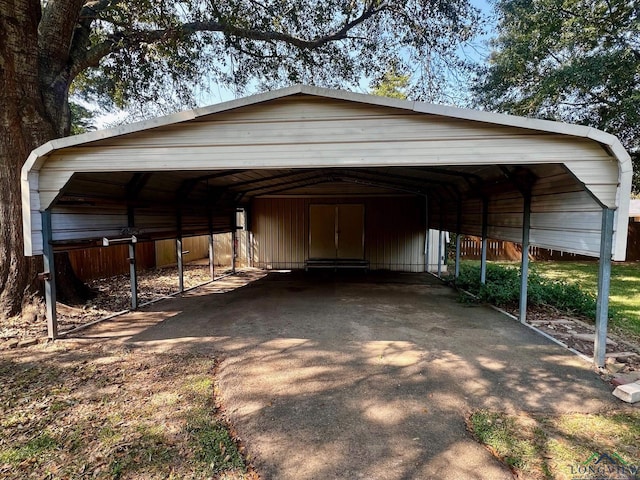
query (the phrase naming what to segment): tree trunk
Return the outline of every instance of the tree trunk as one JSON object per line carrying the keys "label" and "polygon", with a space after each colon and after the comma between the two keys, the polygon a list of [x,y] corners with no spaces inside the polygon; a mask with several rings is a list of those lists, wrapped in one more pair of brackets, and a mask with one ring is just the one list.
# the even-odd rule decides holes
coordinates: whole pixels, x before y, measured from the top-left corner
{"label": "tree trunk", "polygon": [[35,296],[41,287],[36,279],[37,272],[42,268],[41,257],[25,257],[23,253],[23,241],[20,174],[22,166],[31,151],[48,140],[61,136],[69,128],[69,118],[64,113],[68,108],[67,96],[68,84],[62,93],[59,84],[46,84],[52,72],[43,72],[42,63],[39,59],[38,40],[38,26],[41,14],[40,0],[0,0],[0,175],[0,320],[19,314],[23,305]]}
{"label": "tree trunk", "polygon": [[76,276],[71,263],[68,252],[59,252],[54,255],[54,260],[56,272],[57,300],[67,305],[84,305],[87,300],[96,297],[97,291],[92,289]]}

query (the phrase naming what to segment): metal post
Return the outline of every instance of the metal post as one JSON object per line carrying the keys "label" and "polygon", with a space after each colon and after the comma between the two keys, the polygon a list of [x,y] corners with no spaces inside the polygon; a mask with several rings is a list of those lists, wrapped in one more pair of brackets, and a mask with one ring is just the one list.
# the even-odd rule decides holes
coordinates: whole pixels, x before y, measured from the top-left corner
{"label": "metal post", "polygon": [[183,259],[182,224],[182,212],[179,206],[176,212],[176,225],[177,229],[176,246],[177,262],[178,274],[179,292],[182,293],[184,292],[184,282]]}
{"label": "metal post", "polygon": [[183,264],[183,253],[182,240],[182,236],[178,236],[176,239],[176,246],[177,260],[178,272],[179,288],[179,292],[184,292],[184,287]]}
{"label": "metal post", "polygon": [[613,240],[614,210],[607,208],[603,208],[602,215],[602,224],[601,233],[597,299],[596,314],[596,332],[594,344],[594,362],[596,366],[601,368],[605,366],[608,313],[611,269],[611,259]]}
{"label": "metal post", "polygon": [[132,310],[136,310],[138,306],[137,278],[136,265],[136,243],[129,243],[128,247],[129,251],[130,275],[131,301],[131,306]]}
{"label": "metal post", "polygon": [[52,240],[51,212],[48,209],[41,213],[43,236],[43,246],[44,280],[44,284],[46,308],[46,313],[48,336],[51,339],[56,339],[58,334],[58,330],[56,304],[57,299],[56,293],[55,270],[54,254]]}
{"label": "metal post", "polygon": [[211,280],[215,280],[214,252],[214,237],[212,233],[210,233],[209,236],[209,264]]}
{"label": "metal post", "polygon": [[[442,269],[443,246],[443,237],[444,233],[441,229],[439,232],[438,245],[438,254],[437,273],[438,277],[441,277]],[[441,226],[442,228],[442,223]]]}
{"label": "metal post", "polygon": [[487,241],[488,219],[488,199],[485,197],[482,204],[482,229],[481,252],[481,276],[480,280],[481,284],[486,284],[486,272],[487,250]]}
{"label": "metal post", "polygon": [[527,314],[528,274],[529,266],[529,249],[530,227],[531,201],[531,194],[524,194],[523,213],[522,238],[521,278],[519,308],[519,318],[520,322],[525,323]]}
{"label": "metal post", "polygon": [[444,224],[444,215],[443,202],[441,201],[439,202],[440,212],[439,226],[438,247],[438,255],[437,272],[438,278],[442,278],[442,265],[445,258],[445,252],[443,251],[446,247],[444,245],[444,230],[443,232]]}
{"label": "metal post", "polygon": [[232,273],[236,274],[236,266],[237,244],[237,210],[234,210],[232,222],[232,235],[231,239],[232,243]]}
{"label": "metal post", "polygon": [[460,273],[460,263],[461,241],[461,234],[457,232],[456,237],[456,243],[455,264],[455,278],[458,278]]}
{"label": "metal post", "polygon": [[[130,272],[131,307],[132,310],[136,310],[138,306],[138,284],[137,279],[136,256],[136,244],[132,242],[128,245]],[[134,210],[130,206],[128,209],[128,224],[131,229],[135,226]]]}
{"label": "metal post", "polygon": [[424,249],[425,257],[425,272],[429,273],[430,251],[430,239],[429,218],[429,212],[428,210],[429,206],[428,201],[428,197],[425,197],[425,251]]}
{"label": "metal post", "polygon": [[460,273],[460,260],[461,246],[461,242],[462,214],[462,202],[461,198],[458,199],[457,218],[456,241],[455,266],[455,278],[458,278]]}
{"label": "metal post", "polygon": [[236,253],[237,255],[236,246],[236,236],[237,234],[235,230],[232,233],[231,242],[232,240],[232,273],[236,273]]}

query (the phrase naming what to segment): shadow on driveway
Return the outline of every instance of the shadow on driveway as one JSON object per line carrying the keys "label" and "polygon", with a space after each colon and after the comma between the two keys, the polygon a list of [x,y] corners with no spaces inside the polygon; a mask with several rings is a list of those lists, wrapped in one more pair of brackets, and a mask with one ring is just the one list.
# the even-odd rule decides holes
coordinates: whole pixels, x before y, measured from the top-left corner
{"label": "shadow on driveway", "polygon": [[510,412],[599,412],[616,406],[607,388],[585,362],[502,314],[481,306],[466,306],[456,301],[456,293],[431,276],[415,274],[335,274],[273,273],[246,286],[223,294],[215,283],[176,299],[160,303],[87,331],[85,337],[118,337],[132,347],[165,351],[209,351],[222,357],[219,379],[220,392],[229,416],[247,447],[258,472],[266,479],[500,479],[513,477],[484,448],[475,443],[465,428],[465,418],[473,409],[484,408]]}

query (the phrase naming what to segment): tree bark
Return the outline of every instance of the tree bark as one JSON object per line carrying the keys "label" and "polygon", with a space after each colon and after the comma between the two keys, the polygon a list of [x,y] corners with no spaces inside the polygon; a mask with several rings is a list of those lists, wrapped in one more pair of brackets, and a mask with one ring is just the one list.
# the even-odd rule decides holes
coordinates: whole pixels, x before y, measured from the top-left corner
{"label": "tree bark", "polygon": [[38,27],[41,11],[40,0],[0,0],[0,93],[0,204],[0,318],[7,318],[19,313],[24,303],[38,293],[39,286],[35,276],[41,268],[41,259],[36,257],[25,257],[23,253],[23,242],[20,175],[22,166],[31,150],[55,137],[63,128],[52,123],[56,118],[55,113],[46,111],[38,61]]}

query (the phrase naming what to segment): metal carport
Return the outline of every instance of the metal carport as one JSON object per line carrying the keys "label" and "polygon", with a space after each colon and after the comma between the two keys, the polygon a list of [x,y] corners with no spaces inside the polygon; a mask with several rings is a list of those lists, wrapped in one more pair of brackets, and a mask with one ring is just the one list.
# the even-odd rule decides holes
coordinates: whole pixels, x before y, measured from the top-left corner
{"label": "metal carport", "polygon": [[[615,137],[592,128],[305,86],[292,87],[126,126],[51,141],[32,152],[22,170],[23,218],[26,255],[44,255],[50,337],[56,336],[55,293],[52,256],[55,249],[97,245],[104,238],[171,238],[235,230],[236,208],[245,207],[251,218],[253,201],[270,196],[316,197],[405,195],[424,205],[424,227],[478,236],[518,242],[599,257],[600,268],[595,363],[604,364],[610,260],[624,260],[632,173],[631,159]],[[521,305],[526,305],[527,255],[523,255],[523,284]],[[526,309],[520,309],[523,322]]]}

